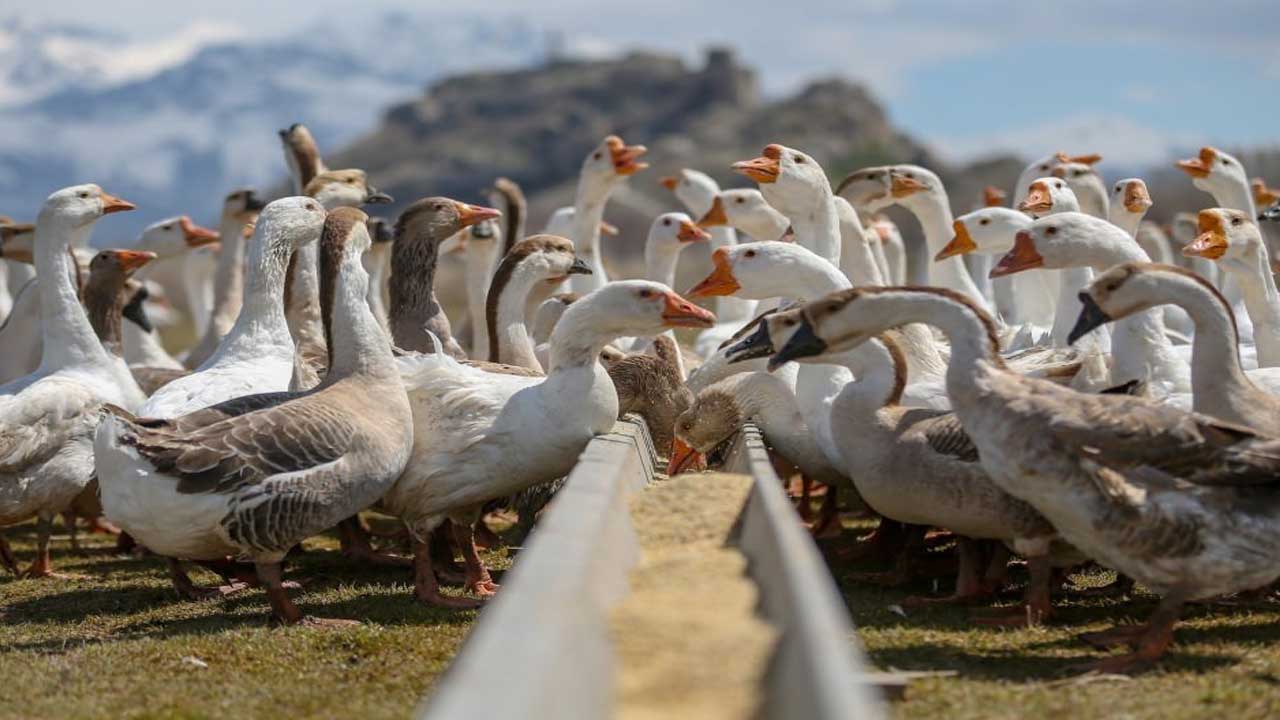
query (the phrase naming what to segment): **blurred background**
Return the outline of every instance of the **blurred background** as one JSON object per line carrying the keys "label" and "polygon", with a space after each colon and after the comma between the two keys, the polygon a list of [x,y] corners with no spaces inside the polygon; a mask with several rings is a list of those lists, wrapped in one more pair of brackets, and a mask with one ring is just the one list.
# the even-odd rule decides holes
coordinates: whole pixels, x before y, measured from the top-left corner
{"label": "blurred background", "polygon": [[[27,221],[50,190],[92,180],[137,203],[140,210],[101,226],[95,245],[126,244],[146,223],[181,212],[212,225],[225,192],[242,185],[283,193],[285,171],[276,131],[298,121],[310,126],[330,167],[361,167],[398,201],[386,214],[424,195],[443,194],[474,202],[498,174],[521,182],[532,202],[532,229],[555,207],[571,203],[576,172],[585,153],[610,131],[649,146],[651,167],[614,196],[605,216],[624,233],[605,242],[606,261],[621,274],[638,274],[642,240],[653,215],[677,206],[656,180],[685,165],[705,170],[728,186],[747,184],[726,169],[773,141],[800,148],[815,156],[835,180],[859,166],[906,161],[927,165],[943,176],[957,211],[972,209],[985,183],[1010,188],[1025,159],[1053,152],[1102,153],[1107,180],[1136,175],[1148,179],[1156,204],[1150,217],[1159,221],[1208,201],[1170,163],[1208,143],[1238,154],[1253,174],[1280,184],[1280,103],[1274,89],[1280,82],[1280,4],[1272,2],[1071,3],[748,0],[726,3],[646,2],[447,3],[386,0],[283,2],[233,0],[195,5],[136,1],[65,0],[0,10],[0,212]],[[690,252],[681,279],[699,272],[703,259]]]}

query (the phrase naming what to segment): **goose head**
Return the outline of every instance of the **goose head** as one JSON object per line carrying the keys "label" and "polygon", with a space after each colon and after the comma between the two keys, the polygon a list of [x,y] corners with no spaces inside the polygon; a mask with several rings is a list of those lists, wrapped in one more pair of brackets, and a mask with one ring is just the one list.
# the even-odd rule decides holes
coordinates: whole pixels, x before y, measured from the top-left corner
{"label": "goose head", "polygon": [[534,314],[531,332],[534,342],[539,344],[545,342],[549,339],[556,324],[567,308],[579,299],[580,295],[574,292],[567,292],[553,295],[542,302],[538,307]]}
{"label": "goose head", "polygon": [[397,240],[409,237],[424,237],[438,244],[443,242],[464,229],[500,216],[500,211],[482,206],[472,205],[448,198],[436,196],[421,199],[406,207],[397,220],[394,233]]}
{"label": "goose head", "polygon": [[1060,151],[1045,156],[1028,163],[1020,173],[1015,190],[1016,193],[1025,194],[1027,186],[1034,179],[1050,176],[1055,167],[1063,164],[1074,163],[1090,166],[1094,165],[1101,161],[1102,156],[1098,154],[1091,154],[1071,155]]}
{"label": "goose head", "polygon": [[1195,284],[1202,286],[1219,299],[1225,310],[1229,305],[1218,290],[1198,275],[1188,270],[1162,264],[1129,262],[1118,265],[1097,276],[1078,294],[1083,308],[1067,339],[1072,344],[1097,327],[1152,308],[1168,301],[1170,289]]}
{"label": "goose head", "polygon": [[393,198],[370,185],[365,172],[357,168],[322,172],[317,175],[305,186],[303,194],[315,198],[327,209],[333,209],[339,207],[356,207],[366,204],[384,204],[393,202]]}
{"label": "goose head", "polygon": [[982,207],[1003,207],[1007,199],[1007,193],[997,187],[988,185],[984,187],[981,201]]}
{"label": "goose head", "polygon": [[754,239],[765,240],[775,240],[780,238],[790,224],[784,215],[770,205],[758,189],[740,188],[722,191],[716,195],[710,208],[698,221],[699,226],[706,228],[726,225],[745,233]]}
{"label": "goose head", "polygon": [[1018,210],[1037,218],[1061,212],[1080,212],[1080,205],[1075,193],[1066,179],[1055,177],[1043,177],[1030,183],[1027,194],[1018,204]]}
{"label": "goose head", "polygon": [[272,247],[284,250],[286,255],[319,238],[326,216],[326,212],[319,202],[309,197],[293,196],[277,199],[267,204],[261,212],[255,225],[254,236],[259,243],[270,243]]}
{"label": "goose head", "polygon": [[719,383],[704,390],[695,397],[692,403],[676,420],[674,428],[675,437],[667,472],[671,477],[688,469],[704,466],[706,456],[735,434],[745,420],[743,412],[732,390],[733,384]]}
{"label": "goose head", "polygon": [[954,235],[951,241],[935,255],[935,262],[954,256],[975,252],[987,254],[999,254],[1007,252],[1013,248],[1015,235],[1020,231],[1029,227],[1032,221],[1026,214],[1005,207],[993,206],[973,211],[957,218],[953,224]]}
{"label": "goose head", "polygon": [[1236,192],[1238,188],[1248,188],[1248,179],[1244,167],[1238,159],[1212,146],[1205,146],[1200,149],[1197,157],[1177,161],[1176,166],[1187,174],[1195,187],[1216,197],[1220,197]]}
{"label": "goose head", "polygon": [[675,194],[677,198],[691,213],[704,214],[708,212],[721,189],[714,179],[705,173],[693,169],[683,168],[674,175],[661,178],[659,183]]}
{"label": "goose head", "polygon": [[845,198],[858,210],[864,212],[875,212],[896,204],[908,207],[925,199],[936,200],[943,187],[941,181],[935,173],[919,166],[906,164],[902,165],[869,167],[858,170],[846,176],[837,189],[837,194]]}
{"label": "goose head", "polygon": [[89,279],[86,285],[86,294],[93,289],[109,292],[113,297],[126,285],[126,281],[139,269],[158,257],[155,253],[141,250],[115,249],[106,249],[98,252],[91,260],[89,266]]}
{"label": "goose head", "polygon": [[772,241],[747,243],[719,248],[712,253],[713,271],[688,292],[690,297],[703,297],[733,295],[741,298],[762,300],[780,297],[793,297],[797,295],[797,281],[802,277],[831,264],[797,244]]}
{"label": "goose head", "polygon": [[990,277],[995,278],[1037,268],[1059,269],[1113,264],[1115,248],[1137,244],[1125,231],[1108,221],[1078,212],[1068,212],[1055,214],[1035,221],[1027,228],[1015,234],[1014,247],[1004,255],[990,273]]}
{"label": "goose head", "polygon": [[394,236],[391,223],[384,218],[380,217],[370,217],[367,223],[368,230],[371,241],[374,245],[393,242]]}
{"label": "goose head", "polygon": [[1050,173],[1051,177],[1064,179],[1077,197],[1082,211],[1097,217],[1106,218],[1109,212],[1108,197],[1108,188],[1100,173],[1091,164],[1072,162],[1058,164]]}
{"label": "goose head", "polygon": [[253,189],[238,189],[228,194],[223,201],[222,217],[242,222],[252,222],[265,206],[264,201],[256,195]]}
{"label": "goose head", "polygon": [[43,205],[40,214],[40,220],[54,220],[73,228],[82,228],[88,226],[107,214],[118,212],[133,210],[135,205],[105,192],[96,184],[85,184],[61,189],[48,196]]}
{"label": "goose head", "polygon": [[1248,267],[1261,251],[1262,245],[1261,233],[1253,218],[1243,211],[1223,208],[1213,208],[1200,211],[1197,218],[1197,237],[1181,249],[1185,256],[1197,256],[1227,264],[1238,263]]}
{"label": "goose head", "polygon": [[495,272],[490,291],[491,296],[496,297],[517,267],[523,272],[551,286],[558,286],[572,274],[591,274],[591,269],[584,261],[576,256],[574,245],[568,238],[546,234],[537,234],[516,243],[503,259]]}
{"label": "goose head", "polygon": [[300,123],[295,123],[288,128],[277,131],[282,143],[286,164],[295,180],[298,190],[305,188],[316,175],[326,170],[314,138],[307,127]]}
{"label": "goose head", "polygon": [[581,169],[581,177],[586,186],[606,193],[622,180],[648,167],[648,163],[638,161],[648,150],[642,145],[627,145],[619,136],[611,135],[602,140],[584,159]]}
{"label": "goose head", "polygon": [[145,228],[134,247],[138,249],[152,252],[162,259],[179,256],[190,250],[212,244],[220,240],[217,232],[194,224],[188,216],[183,215],[158,221]]}
{"label": "goose head", "polygon": [[1251,182],[1250,186],[1255,206],[1260,209],[1268,208],[1280,201],[1280,188],[1272,188],[1268,186],[1263,178],[1254,178]]}
{"label": "goose head", "polygon": [[[622,336],[650,336],[660,334],[671,328],[686,327],[703,329],[714,326],[714,314],[691,303],[661,283],[644,280],[627,280],[611,282],[599,288],[566,309],[565,319],[557,325],[556,333],[567,326],[567,318],[578,313],[591,313],[591,323],[597,331],[607,335]],[[553,333],[552,343],[556,345],[557,339]]]}
{"label": "goose head", "polygon": [[817,203],[829,201],[830,186],[824,170],[812,157],[800,151],[777,144],[770,144],[764,148],[761,156],[754,159],[735,163],[731,166],[734,171],[756,181],[764,197],[770,204],[786,215],[803,214]]}
{"label": "goose head", "polygon": [[1145,182],[1139,178],[1128,178],[1119,181],[1114,184],[1111,191],[1111,206],[1118,211],[1122,210],[1131,215],[1142,217],[1154,204]]}
{"label": "goose head", "polygon": [[709,240],[710,234],[693,222],[688,215],[682,212],[670,212],[658,216],[651,225],[647,241],[647,247],[659,252],[678,252],[689,244]]}
{"label": "goose head", "polygon": [[0,224],[0,258],[12,261],[30,263],[34,262],[34,250],[35,224],[11,223]]}

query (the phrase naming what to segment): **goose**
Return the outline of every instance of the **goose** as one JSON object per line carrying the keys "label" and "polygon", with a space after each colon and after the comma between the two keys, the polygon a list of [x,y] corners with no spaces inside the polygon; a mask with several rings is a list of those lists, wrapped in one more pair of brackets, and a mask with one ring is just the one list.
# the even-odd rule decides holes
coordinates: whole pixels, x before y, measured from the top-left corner
{"label": "goose", "polygon": [[[554,294],[538,305],[531,327],[529,328],[531,341],[538,347],[546,345],[549,341],[555,325],[568,307],[581,298],[579,294],[571,292]],[[540,356],[538,361],[544,360]]]}
{"label": "goose", "polygon": [[723,226],[729,226],[739,233],[743,233],[755,241],[782,240],[790,227],[790,221],[767,202],[760,190],[748,188],[736,188],[719,192],[713,201],[712,206],[698,219],[698,225],[708,229]]}
{"label": "goose", "polygon": [[[677,175],[661,178],[660,183],[674,194],[685,207],[691,217],[700,218],[698,226],[710,232],[706,243],[711,251],[736,244],[738,227],[726,217],[723,194],[717,182],[706,174],[696,170],[684,168]],[[718,320],[715,327],[699,333],[693,344],[695,355],[705,359],[726,339],[756,314],[756,302],[731,296],[716,297],[714,311]],[[786,230],[787,220],[767,206],[758,190],[736,190],[731,192],[741,193],[739,198],[728,198],[729,204],[738,206],[733,212],[751,217],[763,214],[765,222],[781,221],[783,227],[779,235]],[[752,206],[760,209],[746,212],[746,193],[754,193]],[[774,236],[755,239],[776,239]],[[675,285],[673,276],[668,284]],[[659,279],[649,275],[649,279]]]}
{"label": "goose", "polygon": [[570,275],[591,272],[589,266],[576,255],[574,245],[564,237],[539,234],[516,243],[499,264],[489,288],[485,311],[485,326],[489,337],[487,361],[520,367],[542,373],[543,366],[535,353],[535,347],[528,333],[524,320],[526,299],[538,285],[557,287]]}
{"label": "goose", "polygon": [[[644,248],[645,278],[669,286],[674,286],[678,259],[684,249],[694,243],[709,241],[711,234],[697,225],[682,211],[658,215],[651,224]],[[633,353],[644,353],[652,348],[652,339],[644,338],[631,342],[626,349]],[[681,374],[685,376],[685,364],[683,348],[679,357]],[[674,334],[667,334],[671,339],[675,339]]]}
{"label": "goose", "polygon": [[403,211],[396,222],[390,281],[390,325],[393,341],[400,348],[421,353],[432,353],[437,342],[452,356],[458,359],[467,357],[452,336],[449,321],[435,298],[434,280],[440,245],[450,237],[467,227],[498,217],[498,210],[469,204],[443,197],[427,197],[414,202]]}
{"label": "goose", "polygon": [[[1192,356],[1193,411],[1245,426],[1268,436],[1280,437],[1280,397],[1261,389],[1242,367],[1233,314],[1223,295],[1205,279],[1190,271],[1170,265],[1138,263],[1123,263],[1098,276],[1081,294],[1086,300],[1072,338],[1077,337],[1095,327],[1162,304],[1171,303],[1181,306],[1195,323]],[[1280,379],[1278,373],[1269,373],[1273,379]]]}
{"label": "goose", "polygon": [[[1015,236],[1014,247],[1000,259],[991,274],[996,277],[1036,268],[1058,268],[1087,266],[1100,273],[1119,263],[1129,261],[1150,262],[1149,258],[1133,238],[1110,222],[1077,212],[1065,212],[1041,218]],[[1172,346],[1164,327],[1163,314],[1155,309],[1135,314],[1115,324],[1111,339],[1112,353],[1111,384],[1118,385],[1134,380],[1145,380],[1163,395],[1191,392],[1189,364]]]}
{"label": "goose", "polygon": [[[1224,271],[1212,260],[1196,255],[1182,254],[1181,249],[1192,243],[1199,234],[1198,225],[1198,213],[1190,212],[1180,212],[1175,214],[1170,224],[1170,245],[1178,251],[1170,254],[1180,264],[1214,283],[1216,287],[1222,288]],[[1238,307],[1233,302],[1233,311],[1236,315],[1238,325],[1243,318],[1236,311]]]}
{"label": "goose", "polygon": [[[1055,533],[1049,522],[1029,505],[1001,490],[987,475],[978,460],[977,451],[953,411],[908,408],[901,404],[907,381],[907,362],[892,330],[844,353],[824,351],[801,358],[800,362],[847,362],[857,379],[844,387],[831,405],[832,432],[841,439],[842,472],[850,478],[864,502],[883,517],[906,524],[945,528],[961,536],[961,562],[954,595],[938,599],[912,598],[909,603],[968,602],[990,595],[993,589],[981,582],[974,539],[999,539],[1030,558],[1048,552]],[[804,308],[798,307],[768,316],[754,333],[740,340],[730,352],[736,359],[772,355],[800,326]],[[1029,600],[1046,591],[1043,587],[1028,589]]]}
{"label": "goose", "polygon": [[494,220],[486,220],[465,228],[442,243],[437,254],[444,255],[461,252],[463,256],[468,315],[465,324],[464,337],[469,335],[468,354],[473,357],[484,358],[489,356],[489,340],[485,324],[485,304],[491,278],[501,257],[498,223]]}
{"label": "goose", "polygon": [[[321,242],[321,292],[330,358],[328,374],[320,385],[310,391],[252,395],[171,419],[134,418],[121,411],[102,424],[96,439],[101,475],[103,506],[109,518],[128,519],[124,527],[148,547],[171,556],[211,559],[242,555],[250,557],[269,598],[274,620],[286,624],[333,624],[337,621],[304,617],[283,588],[280,562],[293,545],[376,503],[404,469],[413,439],[412,415],[389,343],[366,303],[367,277],[360,258],[370,243],[363,211],[339,207],[325,217]],[[312,201],[312,216],[324,215]]]}
{"label": "goose", "polygon": [[467,565],[467,587],[481,597],[492,594],[494,586],[475,551],[472,528],[483,503],[566,475],[591,437],[610,430],[617,417],[618,403],[612,381],[598,360],[602,348],[619,336],[655,335],[674,327],[708,328],[714,321],[714,315],[681,298],[665,286],[649,281],[613,281],[570,305],[553,332],[548,373],[544,378],[502,375],[463,365],[441,352],[401,357],[401,370],[413,410],[415,440],[408,468],[381,501],[381,507],[406,522],[415,540],[415,596],[422,602],[453,607],[477,605],[476,599],[442,597],[433,571],[429,542],[431,531],[445,519],[451,518]]}
{"label": "goose", "polygon": [[841,260],[841,231],[839,214],[829,182],[821,166],[810,155],[775,143],[764,147],[760,158],[734,163],[732,169],[757,183],[765,200],[790,220],[795,231],[797,243],[839,268]]}
{"label": "goose", "polygon": [[1050,176],[1055,168],[1060,165],[1071,163],[1089,166],[1095,165],[1103,159],[1101,155],[1095,153],[1072,155],[1058,151],[1027,164],[1021,172],[1015,184],[1012,198],[1023,198],[1027,195],[1031,183],[1037,179]]}
{"label": "goose", "polygon": [[371,216],[366,226],[371,239],[371,244],[363,259],[366,271],[369,275],[369,291],[367,300],[374,315],[383,329],[389,333],[389,313],[387,309],[389,302],[389,283],[394,236],[391,224],[383,218]]}
{"label": "goose", "polygon": [[[285,306],[290,330],[300,355],[304,353],[313,359],[324,354],[324,349],[316,346],[323,334],[318,303],[318,250],[313,243],[302,247],[299,254],[290,260],[285,287]],[[288,128],[278,131],[285,162],[289,172],[294,196],[308,195],[307,188],[316,177],[327,170],[313,136],[304,124],[295,123]],[[317,380],[316,375],[299,359],[299,384],[310,385]]]}
{"label": "goose", "polygon": [[[13,305],[13,293],[20,288],[16,286],[11,287],[8,264],[0,257],[0,325],[8,317]],[[9,227],[15,224],[11,217],[0,215],[0,227]]]}
{"label": "goose", "polygon": [[[837,194],[847,198],[858,210],[877,211],[898,204],[911,212],[921,224],[930,254],[937,254],[951,239],[954,219],[945,189],[935,173],[916,165],[897,165],[890,167],[868,168],[851,173],[841,182]],[[928,283],[966,293],[986,306],[988,302],[984,294],[969,274],[960,257],[953,257],[927,265]]]}
{"label": "goose", "polygon": [[245,229],[253,223],[265,203],[250,189],[241,189],[229,193],[224,200],[218,234],[221,246],[214,275],[212,313],[200,339],[183,360],[186,367],[193,369],[202,365],[211,355],[234,324],[241,308],[243,288]]}
{"label": "goose", "polygon": [[[1127,178],[1117,181],[1112,187],[1109,204],[1109,220],[1138,241],[1138,229],[1148,211],[1154,205],[1146,184],[1141,178]],[[1169,246],[1147,246],[1140,243],[1155,263],[1170,264],[1171,254]]]}
{"label": "goose", "polygon": [[37,517],[37,557],[25,573],[33,578],[53,576],[48,545],[55,515],[65,510],[87,486],[94,471],[92,438],[104,402],[135,408],[145,399],[122,359],[112,356],[96,337],[79,299],[79,290],[73,281],[74,263],[69,249],[86,246],[92,227],[103,215],[134,209],[134,205],[102,191],[96,184],[67,187],[51,194],[43,204],[35,226],[34,257],[37,274],[43,344],[40,364],[36,372],[0,386],[0,527]]}
{"label": "goose", "polygon": [[[999,357],[994,321],[968,297],[939,288],[863,288],[838,292],[807,308],[802,325],[770,362],[774,365],[826,349],[854,347],[903,322],[930,322],[950,336],[952,351],[948,383],[957,414],[991,479],[1006,492],[1030,504],[1048,519],[1064,539],[1089,556],[1133,578],[1163,597],[1150,622],[1085,637],[1094,645],[1134,644],[1135,653],[1105,658],[1087,667],[1103,672],[1132,672],[1158,660],[1172,641],[1172,631],[1184,602],[1260,587],[1280,578],[1280,539],[1271,510],[1280,460],[1280,444],[1242,427],[1131,396],[1086,394],[1007,371]],[[1049,610],[1046,596],[1031,612],[1042,615]],[[1031,566],[1032,574],[1047,574],[1047,568]]]}
{"label": "goose", "polygon": [[[91,326],[104,348],[117,358],[123,359],[123,324],[127,308],[144,287],[141,283],[131,279],[134,273],[157,257],[153,252],[119,249],[106,249],[98,252],[90,262],[88,276],[82,293],[85,310]],[[141,307],[140,302],[133,307]]]}
{"label": "goose", "polygon": [[591,274],[574,275],[570,280],[571,290],[581,293],[589,292],[609,282],[603,263],[600,248],[600,230],[605,205],[613,191],[628,177],[648,167],[647,163],[637,160],[648,151],[643,145],[626,145],[619,136],[609,135],[587,155],[581,166],[569,232],[563,234],[572,241],[579,254],[592,270]]}
{"label": "goose", "polygon": [[1182,249],[1182,254],[1201,257],[1215,262],[1235,283],[1240,292],[1248,315],[1252,321],[1257,368],[1280,366],[1280,303],[1267,249],[1253,215],[1240,210],[1215,208],[1201,211],[1197,219],[1199,235]]}
{"label": "goose", "polygon": [[[1211,146],[1203,146],[1195,158],[1176,161],[1176,166],[1189,176],[1194,187],[1213,196],[1216,207],[1237,210],[1246,213],[1249,218],[1255,218],[1257,213],[1252,190],[1243,164],[1237,158]],[[1247,343],[1254,343],[1252,319],[1245,309],[1241,288],[1235,283],[1235,277],[1225,273],[1220,287],[1232,303],[1243,341]]]}
{"label": "goose", "polygon": [[[3,241],[3,254],[17,289],[12,309],[0,329],[0,346],[7,348],[0,356],[0,384],[10,382],[36,371],[42,359],[42,328],[40,295],[36,279],[34,262],[35,224],[12,224],[0,226],[0,237]],[[69,250],[75,262],[69,268],[78,289],[83,283],[92,254],[87,247],[88,239],[86,235],[73,238],[74,244]]]}
{"label": "goose", "polygon": [[693,393],[685,384],[682,361],[677,343],[664,333],[654,338],[652,354],[632,355],[609,357],[611,348],[606,347],[601,358],[607,369],[616,391],[619,405],[618,419],[632,412],[643,418],[649,430],[655,447],[661,456],[671,457],[674,453],[674,428],[677,420],[690,406],[694,399]]}

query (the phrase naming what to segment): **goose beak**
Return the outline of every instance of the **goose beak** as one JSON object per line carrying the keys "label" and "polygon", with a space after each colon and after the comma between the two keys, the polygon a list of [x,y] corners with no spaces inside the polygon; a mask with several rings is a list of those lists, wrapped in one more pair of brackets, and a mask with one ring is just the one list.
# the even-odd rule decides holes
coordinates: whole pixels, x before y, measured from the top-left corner
{"label": "goose beak", "polygon": [[129,211],[135,209],[136,205],[120,198],[109,194],[105,192],[101,192],[100,197],[104,215],[118,212]]}
{"label": "goose beak", "polygon": [[1051,195],[1042,183],[1033,183],[1026,198],[1017,206],[1020,211],[1037,214],[1044,214],[1052,210],[1053,206],[1053,201]]}
{"label": "goose beak", "polygon": [[678,437],[673,440],[672,452],[667,471],[667,475],[672,477],[691,467],[697,469],[705,466],[705,456],[694,449]]}
{"label": "goose beak", "polygon": [[678,179],[674,176],[665,176],[659,179],[659,184],[670,191],[674,191],[678,184]]}
{"label": "goose beak", "polygon": [[994,186],[985,186],[983,192],[983,203],[984,207],[1003,207],[1007,196],[1003,190]]}
{"label": "goose beak", "polygon": [[705,228],[728,225],[729,223],[722,200],[718,195],[714,200],[712,206],[702,218],[698,221],[698,225]]}
{"label": "goose beak", "polygon": [[1153,202],[1147,189],[1143,183],[1135,182],[1131,182],[1125,187],[1123,203],[1127,211],[1134,213],[1143,213],[1152,207]]}
{"label": "goose beak", "polygon": [[638,158],[647,152],[647,148],[642,145],[627,146],[618,136],[609,136],[606,140],[616,175],[628,176],[647,168],[649,164],[642,162],[638,162]]}
{"label": "goose beak", "polygon": [[618,236],[620,232],[617,227],[605,221],[601,221],[599,227],[601,234],[612,237]]}
{"label": "goose beak", "polygon": [[363,204],[389,204],[395,201],[393,197],[386,193],[382,192],[371,186],[367,186],[367,194]]}
{"label": "goose beak", "polygon": [[592,275],[593,271],[583,259],[579,257],[575,257],[573,262],[568,270],[568,274],[575,274]]}
{"label": "goose beak", "polygon": [[702,229],[691,221],[683,220],[681,222],[677,237],[680,242],[693,242],[709,240],[711,236],[710,233]]}
{"label": "goose beak", "polygon": [[762,318],[754,332],[729,347],[725,351],[729,364],[763,357],[773,354],[775,350],[766,322]]}
{"label": "goose beak", "polygon": [[265,208],[266,202],[255,194],[251,189],[247,194],[245,202],[245,211],[248,213],[256,213],[260,212]]}
{"label": "goose beak", "polygon": [[1268,187],[1263,179],[1257,178],[1252,181],[1251,186],[1253,193],[1256,207],[1267,207],[1276,203],[1280,198],[1280,190]]}
{"label": "goose beak", "polygon": [[1176,166],[1181,169],[1193,178],[1205,178],[1209,176],[1212,167],[1217,155],[1217,151],[1210,147],[1204,147],[1200,150],[1197,158],[1181,160],[1177,161]]}
{"label": "goose beak", "polygon": [[1068,336],[1068,343],[1073,344],[1089,332],[1113,320],[1106,312],[1099,307],[1093,297],[1087,292],[1080,292],[1078,297],[1082,305],[1081,311],[1076,323]]}
{"label": "goose beak", "polygon": [[149,292],[144,283],[127,303],[122,310],[123,317],[133,322],[146,332],[149,333],[153,330],[153,326],[145,310],[144,303],[149,298]]}
{"label": "goose beak", "polygon": [[990,278],[1002,277],[1026,270],[1044,267],[1043,257],[1038,253],[1031,235],[1028,231],[1024,230],[1017,233],[1013,249],[1003,256],[998,263],[989,273]]}
{"label": "goose beak", "polygon": [[800,326],[794,334],[790,337],[781,350],[774,354],[769,360],[768,367],[771,372],[786,363],[801,358],[814,356],[825,352],[828,346],[826,342],[816,335],[811,324],[807,318],[802,317]]}
{"label": "goose beak", "polygon": [[897,199],[901,199],[922,191],[927,190],[927,185],[917,180],[898,173],[891,173],[891,184],[890,191],[893,197]]}
{"label": "goose beak", "polygon": [[958,220],[953,222],[954,237],[948,244],[935,255],[935,262],[940,261],[958,255],[962,255],[978,250],[964,223]]}
{"label": "goose beak", "polygon": [[1071,156],[1063,152],[1058,152],[1055,156],[1058,161],[1063,164],[1070,163],[1077,163],[1091,166],[1099,162],[1103,159],[1101,155],[1096,153],[1086,154]]}
{"label": "goose beak", "polygon": [[714,267],[712,273],[699,283],[687,293],[691,297],[722,296],[731,295],[738,291],[741,287],[734,274],[725,248],[719,248],[711,255]]}
{"label": "goose beak", "polygon": [[130,273],[146,265],[157,257],[156,253],[147,251],[125,250],[114,250],[114,254],[120,266],[126,273]]}
{"label": "goose beak", "polygon": [[1228,247],[1228,242],[1224,234],[1219,231],[1207,231],[1199,235],[1182,249],[1182,255],[1190,257],[1197,256],[1212,260],[1216,260],[1224,255]]}
{"label": "goose beak", "polygon": [[462,227],[467,227],[486,220],[497,218],[501,216],[501,212],[496,209],[459,202],[454,201],[460,222]]}
{"label": "goose beak", "polygon": [[665,326],[672,327],[707,328],[714,326],[716,317],[713,313],[697,306],[673,292],[669,292],[665,297],[665,305],[662,316]]}
{"label": "goose beak", "polygon": [[219,235],[216,231],[196,225],[191,221],[189,217],[184,215],[179,219],[179,223],[184,236],[184,240],[188,247],[193,248],[199,247],[219,241]]}
{"label": "goose beak", "polygon": [[730,166],[732,170],[747,177],[760,184],[768,184],[776,182],[780,173],[781,146],[771,144],[764,149],[762,156],[750,160],[737,162]]}

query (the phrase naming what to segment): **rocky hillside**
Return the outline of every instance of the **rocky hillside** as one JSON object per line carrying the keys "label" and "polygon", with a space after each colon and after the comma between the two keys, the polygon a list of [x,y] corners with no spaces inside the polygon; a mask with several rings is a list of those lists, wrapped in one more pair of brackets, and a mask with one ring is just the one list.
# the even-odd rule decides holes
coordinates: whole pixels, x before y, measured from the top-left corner
{"label": "rocky hillside", "polygon": [[[778,142],[805,150],[819,160],[836,182],[849,170],[870,164],[914,161],[942,172],[958,208],[970,209],[984,181],[1010,186],[1019,168],[1015,161],[991,161],[959,174],[895,128],[881,106],[861,86],[841,79],[815,82],[793,96],[775,100],[762,100],[755,72],[724,50],[711,50],[701,68],[688,68],[679,58],[645,53],[604,61],[559,61],[522,71],[460,75],[435,84],[421,98],[389,109],[378,129],[328,160],[331,167],[361,166],[402,204],[427,195],[440,194],[476,201],[495,176],[505,175],[522,183],[533,205],[530,229],[537,229],[555,207],[572,203],[577,170],[589,149],[610,132],[649,147],[650,169],[632,178],[627,188],[615,194],[606,217],[623,230],[623,236],[606,244],[606,261],[626,274],[634,273],[647,224],[656,213],[674,208],[674,199],[656,181],[683,166],[705,170],[727,186],[745,186],[749,181],[728,171],[731,162],[756,156],[765,144]],[[681,264],[697,271],[698,262]]]}

